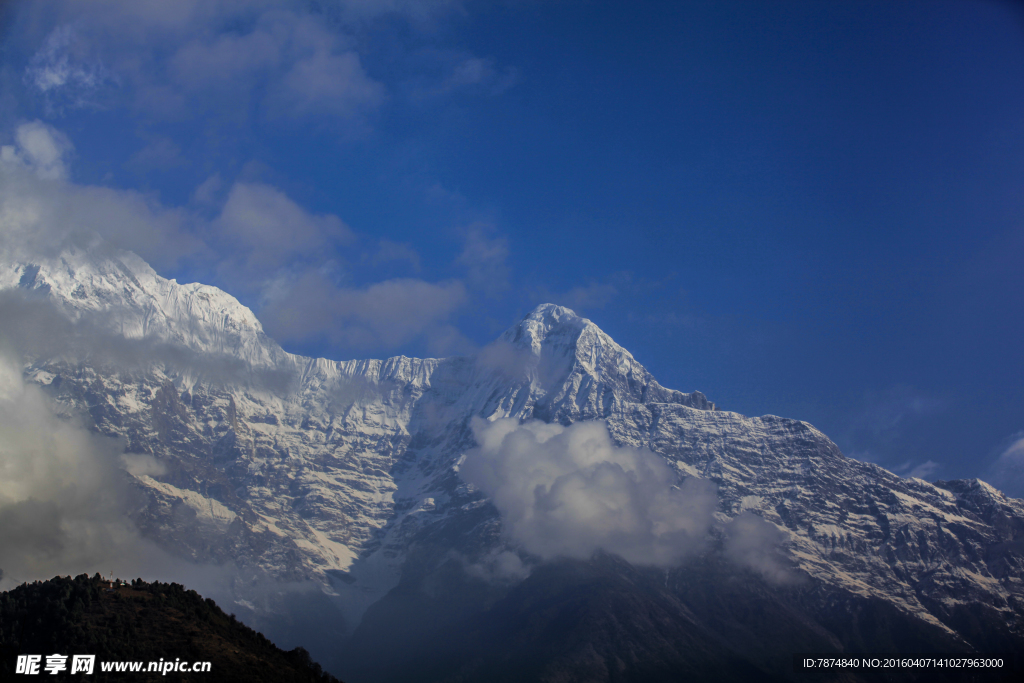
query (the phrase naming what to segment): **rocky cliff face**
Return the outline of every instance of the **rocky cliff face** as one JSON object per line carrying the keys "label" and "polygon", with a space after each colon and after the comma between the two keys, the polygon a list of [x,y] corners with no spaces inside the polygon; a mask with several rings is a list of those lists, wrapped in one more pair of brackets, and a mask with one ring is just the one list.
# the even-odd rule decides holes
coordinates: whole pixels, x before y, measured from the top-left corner
{"label": "rocky cliff face", "polygon": [[[340,607],[352,632],[371,606],[433,577],[457,555],[468,564],[510,546],[496,509],[458,474],[461,459],[475,444],[470,419],[510,417],[564,424],[603,419],[616,444],[647,448],[662,457],[679,476],[711,480],[719,488],[714,537],[741,515],[758,517],[775,528],[778,542],[771,552],[778,576],[756,575],[771,590],[803,591],[785,604],[799,604],[821,634],[827,604],[856,610],[875,601],[944,642],[972,649],[1024,641],[1024,504],[979,481],[930,482],[901,478],[879,467],[846,458],[828,438],[805,422],[773,416],[751,418],[719,409],[702,394],[667,390],[595,324],[559,306],[541,305],[473,358],[332,361],[289,355],[264,334],[253,313],[217,288],[164,280],[135,256],[70,251],[57,258],[0,265],[0,289],[22,292],[28,305],[50,306],[103,344],[65,349],[42,346],[25,360],[24,376],[43,387],[65,412],[85,415],[94,431],[122,438],[128,452],[152,456],[159,465],[129,475],[145,502],[133,515],[145,534],[179,555],[205,562],[235,562],[250,579],[315,582]],[[503,598],[485,590],[467,615]],[[842,649],[844,638],[821,635],[821,642]],[[238,600],[248,601],[242,580]]]}

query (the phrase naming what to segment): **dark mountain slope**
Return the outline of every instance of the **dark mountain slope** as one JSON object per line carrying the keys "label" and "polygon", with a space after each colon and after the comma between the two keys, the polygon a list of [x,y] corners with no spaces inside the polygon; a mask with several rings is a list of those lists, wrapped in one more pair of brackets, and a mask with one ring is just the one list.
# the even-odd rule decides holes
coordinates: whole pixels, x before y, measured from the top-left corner
{"label": "dark mountain slope", "polygon": [[[214,602],[176,584],[146,583],[140,580],[113,587],[98,575],[90,577],[84,574],[74,578],[64,577],[23,585],[0,595],[0,680],[14,680],[17,655],[37,654],[45,656],[56,653],[70,656],[76,654],[96,654],[96,665],[92,676],[66,674],[61,680],[119,681],[134,680],[158,680],[173,681],[196,680],[283,683],[338,683],[337,679],[323,672],[300,647],[287,653],[216,606]],[[177,658],[190,662],[211,662],[210,672],[190,675],[179,673],[103,673],[99,663],[106,661],[173,661]],[[42,673],[48,681],[58,677]]]}
{"label": "dark mountain slope", "polygon": [[[845,593],[811,579],[777,586],[710,553],[669,571],[636,567],[613,555],[599,553],[588,561],[563,560],[542,565],[523,581],[503,587],[468,576],[455,558],[443,563],[434,571],[409,575],[389,596],[370,608],[345,653],[347,678],[356,682],[393,683],[408,681],[449,683],[539,681],[547,683],[653,683],[673,681],[737,681],[950,682],[1018,680],[1024,641],[982,641],[977,649],[933,624],[925,623],[881,600]],[[975,672],[935,670],[798,672],[793,670],[793,654],[974,654],[998,651],[1018,659],[1001,672]]]}

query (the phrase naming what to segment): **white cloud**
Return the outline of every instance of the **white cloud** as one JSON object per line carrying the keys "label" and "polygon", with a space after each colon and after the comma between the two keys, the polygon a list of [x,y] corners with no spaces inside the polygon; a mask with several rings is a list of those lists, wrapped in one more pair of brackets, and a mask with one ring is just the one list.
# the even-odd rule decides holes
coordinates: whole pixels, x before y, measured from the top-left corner
{"label": "white cloud", "polygon": [[786,567],[778,553],[778,548],[787,538],[787,533],[774,525],[749,511],[744,511],[724,526],[725,537],[724,553],[727,558],[740,565],[756,571],[772,582],[778,584],[789,584],[799,582],[799,576]]}
{"label": "white cloud", "polygon": [[172,556],[141,534],[129,515],[135,501],[126,486],[129,477],[136,474],[161,475],[164,466],[152,456],[122,454],[122,443],[93,433],[73,418],[59,414],[41,389],[22,380],[19,360],[0,356],[0,590],[7,590],[23,582],[63,575],[114,571],[117,576],[181,581],[219,600],[230,599],[237,570],[229,566],[203,566]]}
{"label": "white cloud", "polygon": [[166,466],[159,460],[151,455],[143,454],[133,454],[125,453],[120,456],[121,462],[125,470],[132,475],[137,477],[144,476],[157,477],[166,474],[167,470]]}
{"label": "white cloud", "polygon": [[[929,459],[923,462],[916,462],[908,460],[896,465],[889,465],[887,468],[891,471],[903,477],[910,478],[930,479],[939,470],[944,466],[942,464]],[[872,462],[880,464],[873,454],[869,452],[854,452],[850,457],[867,462]]]}
{"label": "white cloud", "polygon": [[[459,281],[432,283],[416,279],[390,279],[361,288],[342,287],[329,275],[339,249],[354,242],[355,234],[335,215],[310,213],[276,187],[258,182],[238,182],[231,186],[218,216],[209,222],[187,208],[170,208],[143,193],[67,182],[66,158],[72,148],[62,133],[37,121],[18,128],[15,146],[5,146],[0,154],[0,256],[12,259],[54,256],[70,246],[132,250],[160,270],[188,256],[202,263],[214,263],[223,284],[231,291],[262,295],[264,307],[260,314],[270,332],[283,342],[321,338],[347,350],[391,349],[418,337],[424,339],[431,353],[467,352],[474,346],[447,321],[467,299],[466,287]],[[217,201],[222,182],[216,174],[197,188],[194,198],[198,209]],[[412,248],[384,240],[378,257],[409,260],[415,267],[419,260]]]}
{"label": "white cloud", "polygon": [[169,59],[168,69],[174,82],[184,89],[193,90],[206,90],[241,81],[248,81],[260,72],[277,67],[282,60],[280,40],[266,30],[257,29],[245,35],[229,33],[196,38],[184,45]]}
{"label": "white cloud", "polygon": [[380,350],[394,348],[418,337],[425,337],[435,351],[445,350],[443,342],[460,343],[461,334],[452,338],[453,328],[443,323],[467,300],[466,288],[458,281],[431,283],[416,279],[391,279],[362,288],[338,287],[317,270],[303,274],[261,310],[261,319],[271,335],[284,342],[320,339],[346,350]]}
{"label": "white cloud", "polygon": [[5,147],[1,153],[0,176],[0,255],[9,258],[37,255],[54,255],[71,245],[88,246],[102,242],[109,247],[134,251],[158,268],[172,265],[183,256],[205,252],[206,247],[192,232],[193,217],[183,210],[164,207],[158,201],[139,192],[73,184],[61,179],[67,172],[65,157],[59,154],[60,143],[54,143],[53,131],[32,127],[28,135],[20,135],[18,148]]}
{"label": "white cloud", "polygon": [[490,60],[475,57],[471,57],[464,60],[457,65],[450,78],[450,82],[455,86],[477,84],[491,77],[493,73],[493,67]]}
{"label": "white cloud", "polygon": [[491,95],[497,95],[511,88],[518,81],[518,73],[516,69],[510,67],[500,73],[494,64],[494,60],[472,56],[467,56],[457,63],[441,84],[433,89],[430,94],[437,95],[446,94],[463,88],[484,87]]}
{"label": "white cloud", "polygon": [[192,201],[199,205],[206,206],[210,206],[218,203],[218,198],[224,185],[222,177],[219,173],[214,173],[196,188],[192,196]]}
{"label": "white cloud", "polygon": [[489,422],[476,418],[471,425],[479,447],[468,452],[459,470],[465,480],[484,491],[501,513],[505,532],[528,552],[547,560],[559,557],[586,559],[599,549],[619,555],[634,564],[672,567],[702,547],[719,501],[713,483],[689,477],[682,482],[660,457],[647,449],[615,446],[603,422],[582,422],[566,427],[534,421],[519,424],[514,418]]}
{"label": "white cloud", "polygon": [[527,564],[513,551],[501,549],[495,549],[474,562],[470,562],[464,558],[458,557],[462,560],[464,569],[468,575],[490,583],[514,583],[526,578],[530,573],[531,567]]}
{"label": "white cloud", "polygon": [[[72,244],[95,244],[98,237],[110,247],[134,251],[160,269],[187,255],[213,257],[212,248],[221,252],[220,273],[229,284],[244,289],[258,289],[276,276],[279,269],[321,264],[328,253],[355,240],[353,232],[335,214],[312,215],[277,188],[263,183],[235,183],[228,193],[218,217],[210,223],[182,208],[165,207],[154,197],[133,191],[66,183],[73,146],[63,133],[37,120],[17,127],[14,144],[0,149],[0,168],[4,181],[0,189],[0,247],[16,253],[56,253]],[[167,138],[159,137],[129,164],[141,168],[177,163],[181,159],[175,144]],[[216,174],[196,189],[195,201],[206,206],[216,201],[222,181]],[[205,232],[207,243],[196,236]]]}
{"label": "white cloud", "polygon": [[424,335],[427,353],[432,357],[445,357],[455,355],[468,355],[479,347],[453,325],[449,324],[434,324],[426,328]]}
{"label": "white cloud", "polygon": [[401,86],[413,102],[423,103],[457,93],[470,93],[476,95],[499,95],[514,86],[519,81],[519,71],[513,67],[498,68],[494,59],[474,55],[465,51],[427,48],[416,51],[409,59],[410,69],[418,73]]}
{"label": "white cloud", "polygon": [[31,60],[25,72],[25,81],[43,95],[49,110],[55,111],[65,106],[76,108],[94,105],[93,99],[95,91],[105,84],[114,80],[106,68],[98,60],[90,60],[81,54],[82,48],[71,25],[62,25],[53,29]]}
{"label": "white cloud", "polygon": [[352,117],[363,111],[373,109],[384,100],[385,87],[370,78],[363,69],[358,55],[353,51],[336,54],[320,51],[313,55],[295,63],[283,77],[275,93],[277,99],[275,103],[285,112],[297,116],[320,113],[343,117]]}
{"label": "white cloud", "polygon": [[18,365],[3,358],[0,362],[0,568],[11,577],[31,578],[92,568],[101,562],[121,564],[125,556],[134,556],[139,539],[134,528],[122,513],[116,464],[119,447],[116,441],[93,435],[82,427],[55,415],[40,390],[22,382]]}
{"label": "white cloud", "polygon": [[528,348],[520,348],[501,339],[499,339],[478,350],[474,358],[475,364],[482,369],[501,372],[507,376],[516,379],[529,377],[531,372],[536,372],[541,363],[542,359],[536,355]]}
{"label": "white cloud", "polygon": [[383,102],[385,88],[366,73],[359,55],[350,48],[351,38],[339,22],[329,22],[302,3],[221,0],[202,3],[180,0],[176,2],[55,2],[43,7],[30,3],[20,10],[33,16],[26,25],[56,25],[42,43],[25,72],[25,81],[49,102],[80,106],[96,103],[95,93],[105,82],[116,82],[122,87],[108,94],[155,119],[170,119],[215,111],[234,123],[247,116],[253,105],[274,116],[326,116],[351,122]]}
{"label": "white cloud", "polygon": [[143,173],[153,170],[164,170],[187,165],[187,161],[182,155],[180,146],[167,136],[155,136],[124,165],[132,171]]}
{"label": "white cloud", "polygon": [[219,239],[226,242],[224,252],[233,254],[233,260],[244,260],[245,267],[265,276],[268,269],[277,269],[297,256],[309,256],[328,248],[351,243],[355,238],[350,228],[333,214],[312,215],[278,189],[266,184],[237,182],[232,187],[219,217],[215,222]]}
{"label": "white cloud", "polygon": [[342,35],[328,31],[322,23],[300,13],[279,9],[262,13],[248,32],[203,32],[181,47],[170,59],[168,70],[175,89],[221,99],[226,104],[248,98],[265,86],[267,104],[274,115],[302,116],[314,114],[325,114],[337,117],[352,117],[372,109],[383,101],[385,89],[367,75],[356,52],[347,48],[347,39]]}
{"label": "white cloud", "polygon": [[19,125],[15,132],[15,145],[0,147],[0,161],[11,171],[14,167],[21,166],[30,170],[41,179],[56,180],[67,178],[69,172],[68,161],[75,147],[65,134],[39,120]]}

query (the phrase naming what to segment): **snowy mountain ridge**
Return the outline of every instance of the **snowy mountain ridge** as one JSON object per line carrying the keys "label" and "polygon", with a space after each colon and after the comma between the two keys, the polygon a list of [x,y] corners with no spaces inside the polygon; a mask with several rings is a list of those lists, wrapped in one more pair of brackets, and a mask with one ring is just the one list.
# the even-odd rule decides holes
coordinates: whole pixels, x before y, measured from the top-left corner
{"label": "snowy mountain ridge", "polygon": [[[150,503],[135,518],[142,532],[176,554],[202,562],[234,562],[251,573],[284,581],[313,581],[341,607],[352,630],[367,610],[413,572],[413,550],[435,544],[474,561],[515,549],[501,533],[497,511],[457,472],[461,457],[475,445],[469,420],[509,417],[564,424],[603,419],[615,444],[647,448],[662,457],[681,477],[707,478],[717,485],[721,526],[748,511],[774,526],[782,536],[779,551],[790,569],[829,594],[880,600],[962,642],[976,637],[961,624],[964,610],[981,610],[1013,639],[1024,635],[1024,501],[1011,499],[980,480],[929,483],[899,477],[875,465],[847,459],[827,437],[805,422],[772,416],[752,418],[720,410],[702,394],[665,390],[629,353],[588,320],[554,304],[541,305],[473,358],[329,361],[287,354],[267,336],[251,311],[217,288],[165,280],[134,255],[103,256],[70,250],[56,259],[0,264],[0,290],[24,290],[55,302],[72,317],[104,312],[118,334],[131,339],[155,338],[205,354],[225,354],[254,367],[279,369],[292,379],[280,388],[213,382],[165,363],[136,374],[64,358],[32,358],[24,373],[67,409],[88,416],[93,430],[125,439],[128,451],[157,457],[166,471],[134,476],[135,485]],[[238,599],[254,601],[240,585]]]}
{"label": "snowy mountain ridge", "polygon": [[289,356],[267,336],[252,311],[218,288],[199,284],[181,284],[161,277],[146,263],[132,252],[121,252],[103,257],[81,248],[69,248],[56,257],[37,259],[30,263],[7,263],[0,265],[0,289],[18,289],[47,295],[74,319],[89,314],[113,314],[107,323],[119,334],[129,339],[155,338],[162,341],[181,345],[197,352],[229,354],[255,366],[267,366],[288,362]]}

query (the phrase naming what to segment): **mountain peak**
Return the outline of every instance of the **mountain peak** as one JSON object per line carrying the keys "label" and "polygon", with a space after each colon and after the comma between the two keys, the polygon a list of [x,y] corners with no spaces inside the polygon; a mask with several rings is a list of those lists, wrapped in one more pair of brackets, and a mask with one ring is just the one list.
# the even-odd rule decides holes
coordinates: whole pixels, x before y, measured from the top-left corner
{"label": "mountain peak", "polygon": [[546,395],[540,400],[537,414],[547,419],[574,419],[605,417],[614,409],[612,397],[617,396],[640,403],[651,402],[676,403],[703,410],[715,410],[715,406],[700,391],[688,394],[663,388],[633,356],[590,320],[563,306],[547,303],[538,306],[502,335],[499,341],[535,358],[529,364]]}
{"label": "mountain peak", "polygon": [[570,320],[586,320],[570,309],[566,307],[551,303],[545,303],[537,306],[528,314],[524,317],[524,321],[529,320],[550,323],[557,323]]}
{"label": "mountain peak", "polygon": [[573,348],[582,331],[588,327],[597,328],[591,321],[578,315],[570,309],[550,303],[538,305],[518,323],[506,331],[500,339],[504,342],[531,352],[535,355],[540,355],[542,348],[561,347],[566,351]]}

